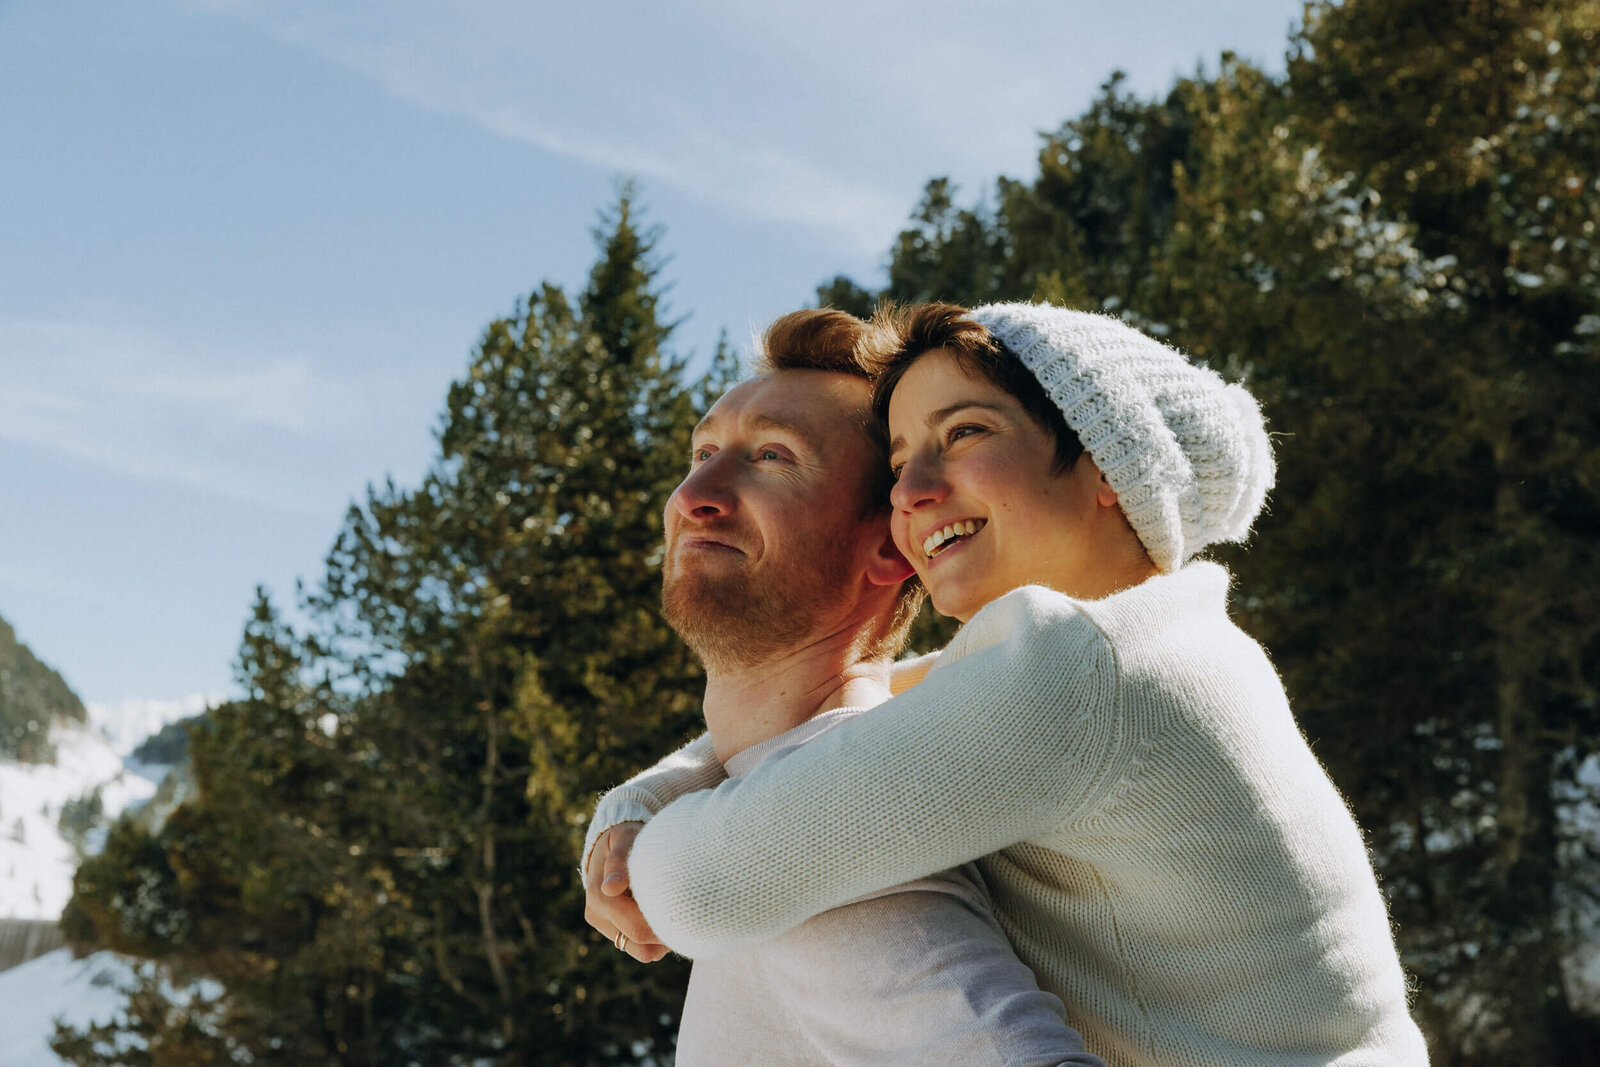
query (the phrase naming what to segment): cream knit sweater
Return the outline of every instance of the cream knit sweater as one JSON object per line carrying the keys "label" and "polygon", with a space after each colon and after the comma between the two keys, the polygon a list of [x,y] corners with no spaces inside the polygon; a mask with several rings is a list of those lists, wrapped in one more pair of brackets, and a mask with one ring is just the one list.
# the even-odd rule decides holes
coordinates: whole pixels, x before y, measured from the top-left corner
{"label": "cream knit sweater", "polygon": [[[690,977],[675,1052],[676,1067],[715,1067],[752,1062],[768,1067],[922,1067],[932,1064],[960,1064],[964,1067],[1106,1067],[1102,1060],[1085,1052],[1081,1036],[1065,1025],[1060,999],[1039,989],[1035,975],[1018,959],[993,915],[992,901],[975,866],[967,864],[825,911],[786,932],[739,951],[696,960]],[[802,746],[866,710],[848,706],[826,712],[732,756],[725,767],[731,777],[791,756]]]}
{"label": "cream knit sweater", "polygon": [[[662,941],[690,957],[715,956],[764,940],[845,901],[978,858],[1003,928],[1044,989],[1059,995],[1088,1048],[1114,1065],[1407,1065],[1427,1063],[1424,1041],[1407,1012],[1405,984],[1380,894],[1355,821],[1293,722],[1279,679],[1261,649],[1227,619],[1227,572],[1212,563],[1195,563],[1099,601],[1083,602],[1032,586],[987,604],[961,631],[918,687],[820,737],[778,764],[705,791],[714,774],[692,751],[680,752],[676,769],[635,780],[616,804],[603,799],[591,830],[656,813],[634,844],[629,871],[635,897]],[[680,786],[702,789],[662,806]]]}

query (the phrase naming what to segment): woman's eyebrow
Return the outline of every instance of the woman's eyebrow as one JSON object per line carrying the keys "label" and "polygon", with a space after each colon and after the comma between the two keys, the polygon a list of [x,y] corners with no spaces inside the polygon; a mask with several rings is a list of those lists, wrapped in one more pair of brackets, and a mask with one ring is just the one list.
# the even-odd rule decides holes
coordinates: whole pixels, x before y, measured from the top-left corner
{"label": "woman's eyebrow", "polygon": [[976,400],[963,400],[932,412],[924,422],[930,426],[937,424],[957,413],[970,408],[979,408],[997,414],[1005,414],[1005,409],[998,405]]}
{"label": "woman's eyebrow", "polygon": [[[931,428],[960,412],[970,409],[979,409],[1003,416],[1007,413],[1005,409],[997,405],[977,400],[962,400],[930,413],[924,420],[924,424]],[[894,437],[890,442],[889,449],[891,454],[898,449],[903,449],[906,445],[904,435]]]}

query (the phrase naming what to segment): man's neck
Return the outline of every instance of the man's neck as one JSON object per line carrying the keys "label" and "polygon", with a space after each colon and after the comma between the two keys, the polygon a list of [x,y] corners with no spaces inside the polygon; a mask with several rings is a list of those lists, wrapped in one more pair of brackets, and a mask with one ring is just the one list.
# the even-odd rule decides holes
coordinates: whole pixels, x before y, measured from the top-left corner
{"label": "man's neck", "polygon": [[724,763],[738,752],[783,733],[823,712],[842,707],[872,706],[889,698],[889,662],[884,659],[861,661],[855,642],[839,637],[809,645],[765,663],[731,671],[708,672],[704,704],[705,717],[718,759]]}

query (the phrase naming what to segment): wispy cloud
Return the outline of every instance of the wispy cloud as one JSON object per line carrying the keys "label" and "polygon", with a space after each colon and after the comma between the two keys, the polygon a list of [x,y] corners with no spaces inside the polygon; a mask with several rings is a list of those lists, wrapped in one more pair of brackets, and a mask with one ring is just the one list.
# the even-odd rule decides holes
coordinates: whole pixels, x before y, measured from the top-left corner
{"label": "wispy cloud", "polygon": [[903,178],[922,174],[924,164],[895,149],[896,130],[884,120],[872,77],[819,78],[809,64],[773,44],[771,28],[728,21],[714,5],[701,12],[696,4],[552,5],[400,2],[330,8],[303,0],[268,3],[246,0],[190,0],[191,6],[231,14],[273,37],[370,78],[395,97],[435,112],[461,117],[500,136],[594,166],[656,182],[746,217],[811,227],[852,253],[881,251],[910,206]]}
{"label": "wispy cloud", "polygon": [[322,515],[353,487],[329,482],[330,469],[341,466],[333,454],[340,442],[371,428],[378,421],[386,399],[380,382],[333,377],[298,356],[194,348],[141,330],[78,324],[0,320],[0,438],[64,454],[120,473],[175,482],[276,509]]}
{"label": "wispy cloud", "polygon": [[660,182],[713,205],[752,218],[811,227],[849,253],[878,255],[901,226],[923,180],[950,175],[976,193],[1000,173],[1023,177],[1034,169],[1040,131],[1057,128],[1119,67],[1137,92],[1158,93],[1225,47],[1279,67],[1290,20],[1300,5],[1283,0],[1281,17],[1262,17],[1279,0],[1158,0],[1142,5],[1107,5],[1096,0],[1012,0],[984,5],[947,0],[808,0],[806,4],[739,0],[610,0],[606,3],[530,4],[513,0],[356,0],[331,6],[307,0],[171,0],[197,10],[224,15],[371,79],[395,97],[570,159]]}

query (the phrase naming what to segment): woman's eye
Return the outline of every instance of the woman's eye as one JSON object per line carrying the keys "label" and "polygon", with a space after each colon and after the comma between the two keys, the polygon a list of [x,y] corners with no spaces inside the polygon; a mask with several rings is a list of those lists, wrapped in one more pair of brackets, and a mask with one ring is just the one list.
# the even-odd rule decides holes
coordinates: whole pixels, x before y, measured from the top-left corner
{"label": "woman's eye", "polygon": [[711,450],[707,448],[701,447],[692,449],[690,455],[690,460],[691,464],[702,462],[710,458],[711,454]]}
{"label": "woman's eye", "polygon": [[952,428],[947,435],[947,441],[952,442],[974,434],[981,433],[985,428],[975,424],[962,424]]}
{"label": "woman's eye", "polygon": [[891,482],[898,482],[903,469],[904,464],[892,464],[890,468]]}
{"label": "woman's eye", "polygon": [[781,458],[781,454],[776,449],[764,449],[760,451],[758,458],[762,460],[777,460]]}

